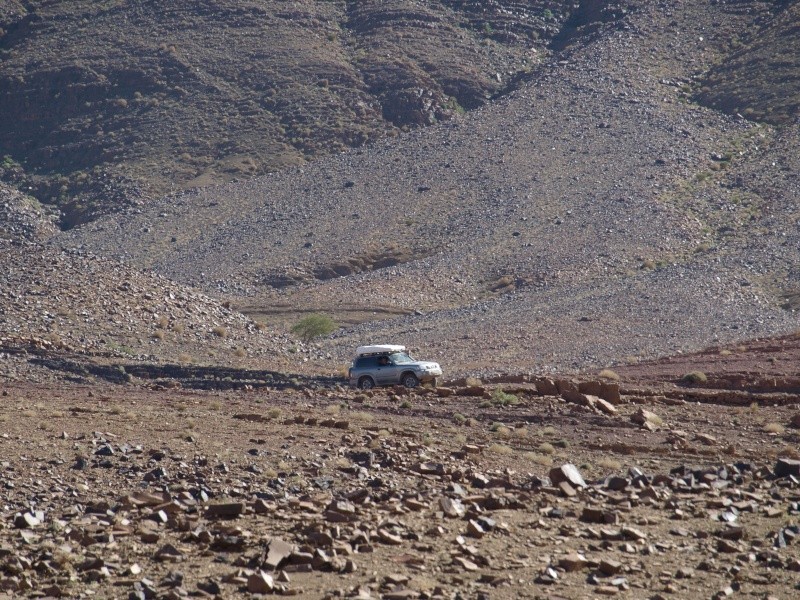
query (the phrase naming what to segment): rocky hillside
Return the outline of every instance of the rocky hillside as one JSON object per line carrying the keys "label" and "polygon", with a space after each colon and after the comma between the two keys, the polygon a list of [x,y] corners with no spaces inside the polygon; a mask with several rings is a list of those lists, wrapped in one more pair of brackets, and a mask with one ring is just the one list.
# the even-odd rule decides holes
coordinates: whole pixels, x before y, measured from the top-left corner
{"label": "rocky hillside", "polygon": [[272,176],[181,195],[84,227],[58,239],[61,244],[104,252],[231,300],[235,306],[279,325],[309,310],[327,310],[346,323],[370,322],[342,332],[332,348],[338,360],[346,360],[355,343],[392,339],[429,350],[464,370],[499,364],[516,368],[578,368],[696,349],[708,344],[791,331],[798,327],[792,304],[799,276],[797,126],[777,128],[726,115],[692,102],[691,90],[699,74],[728,56],[730,38],[766,22],[773,6],[754,2],[668,5],[645,1],[621,15],[613,28],[588,31],[583,43],[564,38],[562,52],[539,66],[515,93],[447,123]]}
{"label": "rocky hillside", "polygon": [[740,114],[749,119],[777,124],[787,124],[796,123],[800,112],[800,98],[797,75],[800,65],[800,4],[783,0],[773,3],[781,9],[776,16],[766,16],[757,22],[759,26],[734,37],[730,40],[731,54],[708,72],[701,80],[701,86],[696,96],[700,101],[731,114]]}
{"label": "rocky hillside", "polygon": [[66,228],[116,209],[176,190],[262,174],[443,120],[479,105],[514,86],[517,79],[536,65],[577,4],[566,0],[536,0],[531,2],[440,0],[422,3],[408,0],[344,2],[237,0],[192,1],[179,3],[67,1],[4,2],[0,12],[0,101],[5,116],[0,121],[0,178],[27,189],[40,200],[62,208]]}

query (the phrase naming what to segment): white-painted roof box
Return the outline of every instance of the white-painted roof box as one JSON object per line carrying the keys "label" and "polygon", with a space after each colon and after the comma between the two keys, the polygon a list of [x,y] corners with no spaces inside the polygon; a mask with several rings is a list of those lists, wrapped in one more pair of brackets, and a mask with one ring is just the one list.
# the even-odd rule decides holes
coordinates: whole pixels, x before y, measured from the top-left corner
{"label": "white-painted roof box", "polygon": [[356,351],[357,356],[369,354],[389,353],[398,352],[402,352],[406,350],[406,347],[401,345],[370,345],[366,346],[359,346]]}

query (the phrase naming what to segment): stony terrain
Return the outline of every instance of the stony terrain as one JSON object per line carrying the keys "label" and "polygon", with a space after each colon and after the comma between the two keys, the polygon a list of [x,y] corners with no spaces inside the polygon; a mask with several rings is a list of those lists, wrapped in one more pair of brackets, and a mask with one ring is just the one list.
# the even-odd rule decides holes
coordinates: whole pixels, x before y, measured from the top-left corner
{"label": "stony terrain", "polygon": [[777,343],[718,349],[702,357],[707,384],[681,383],[682,363],[644,365],[601,379],[505,378],[506,383],[453,382],[437,390],[351,392],[333,382],[307,381],[294,390],[271,386],[224,391],[166,390],[161,382],[135,378],[119,385],[87,380],[83,384],[0,382],[4,492],[0,523],[0,589],[7,597],[252,598],[276,594],[315,598],[596,598],[793,598],[800,584],[800,464],[797,453],[800,380],[784,380],[785,387],[714,389],[729,377],[762,361],[777,369],[798,357],[800,342],[796,336]]}

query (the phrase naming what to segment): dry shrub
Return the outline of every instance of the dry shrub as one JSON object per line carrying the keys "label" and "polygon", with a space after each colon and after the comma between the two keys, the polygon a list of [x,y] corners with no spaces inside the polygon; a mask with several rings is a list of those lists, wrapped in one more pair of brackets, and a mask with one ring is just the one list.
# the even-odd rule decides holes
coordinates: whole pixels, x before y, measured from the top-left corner
{"label": "dry shrub", "polygon": [[234,352],[234,356],[238,358],[243,358],[247,356],[247,354],[245,350],[241,348],[237,348]]}
{"label": "dry shrub", "polygon": [[494,443],[487,448],[487,451],[498,454],[508,455],[513,454],[513,449],[507,445]]}
{"label": "dry shrub", "polygon": [[463,425],[466,423],[467,419],[463,414],[459,413],[454,413],[452,417],[453,422],[458,425]]}
{"label": "dry shrub", "polygon": [[267,411],[267,416],[271,419],[277,419],[282,415],[282,411],[280,408],[274,407]]}
{"label": "dry shrub", "polygon": [[180,353],[177,358],[179,363],[190,364],[192,363],[194,359],[193,358],[190,354],[186,353]]}
{"label": "dry shrub", "polygon": [[784,446],[777,454],[778,457],[794,459],[795,460],[800,460],[800,451],[796,448],[792,446]]}
{"label": "dry shrub", "polygon": [[228,334],[227,330],[225,327],[219,326],[215,326],[212,330],[211,329],[212,333],[218,337],[222,338],[226,338]]}
{"label": "dry shrub", "polygon": [[482,385],[482,381],[478,378],[474,377],[467,377],[465,381],[466,385],[469,387],[475,387],[480,386]]}
{"label": "dry shrub", "polygon": [[165,339],[166,335],[164,331],[160,329],[158,329],[152,334],[152,338],[161,341]]}
{"label": "dry shrub", "polygon": [[547,467],[552,466],[553,460],[551,456],[541,454],[532,452],[526,452],[524,455],[525,458],[536,464]]}
{"label": "dry shrub", "polygon": [[696,384],[701,384],[707,382],[707,378],[706,374],[701,371],[692,371],[682,376],[682,381],[689,383]]}
{"label": "dry shrub", "polygon": [[255,327],[258,331],[262,331],[267,329],[267,325],[265,322],[261,321],[255,321]]}
{"label": "dry shrub", "polygon": [[775,434],[781,435],[781,434],[785,433],[785,428],[782,424],[773,422],[772,423],[768,423],[764,425],[763,429],[766,433]]}
{"label": "dry shrub", "polygon": [[359,422],[366,422],[368,423],[374,421],[374,416],[371,412],[357,411],[349,414],[351,420]]}
{"label": "dry shrub", "polygon": [[334,415],[339,414],[341,410],[341,406],[338,404],[330,404],[332,405],[328,405],[325,409],[325,413],[330,415]]}
{"label": "dry shrub", "polygon": [[182,324],[178,323],[173,323],[172,327],[171,328],[173,332],[180,334],[184,332],[186,327]]}
{"label": "dry shrub", "polygon": [[541,434],[549,437],[552,436],[556,435],[557,432],[555,428],[551,426],[547,426],[549,427],[546,427],[541,430]]}
{"label": "dry shrub", "polygon": [[610,471],[619,471],[622,467],[621,462],[611,457],[601,457],[597,459],[596,463],[599,468],[604,469]]}
{"label": "dry shrub", "polygon": [[156,327],[160,329],[166,329],[169,324],[169,319],[165,316],[161,316],[158,320],[156,324]]}
{"label": "dry shrub", "polygon": [[598,377],[615,381],[620,381],[620,376],[616,372],[610,369],[603,369],[598,373]]}
{"label": "dry shrub", "polygon": [[538,448],[538,451],[543,454],[549,456],[555,454],[555,447],[551,444],[547,442],[541,443]]}

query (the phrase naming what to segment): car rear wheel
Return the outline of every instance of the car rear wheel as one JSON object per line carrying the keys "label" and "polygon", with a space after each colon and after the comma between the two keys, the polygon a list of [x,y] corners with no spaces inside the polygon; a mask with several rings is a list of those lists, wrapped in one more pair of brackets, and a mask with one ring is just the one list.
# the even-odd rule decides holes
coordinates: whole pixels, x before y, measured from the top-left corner
{"label": "car rear wheel", "polygon": [[419,385],[419,381],[417,377],[412,373],[405,373],[401,379],[401,384],[407,388],[414,388]]}
{"label": "car rear wheel", "polygon": [[358,384],[358,388],[362,390],[369,390],[375,387],[375,383],[373,379],[365,376],[359,379]]}

